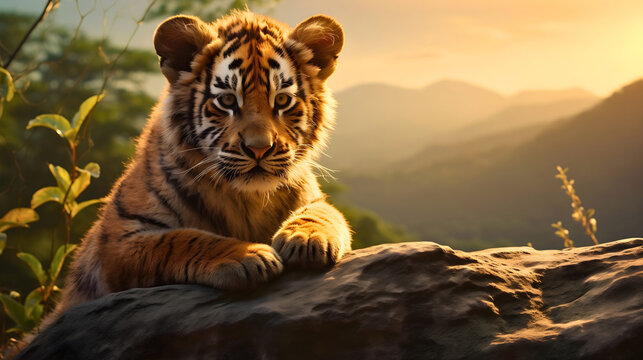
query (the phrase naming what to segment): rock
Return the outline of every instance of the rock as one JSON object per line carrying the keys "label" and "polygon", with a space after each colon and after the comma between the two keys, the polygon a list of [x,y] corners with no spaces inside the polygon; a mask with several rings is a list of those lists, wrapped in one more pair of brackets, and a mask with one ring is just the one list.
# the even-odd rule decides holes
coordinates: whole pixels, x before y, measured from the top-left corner
{"label": "rock", "polygon": [[595,246],[558,251],[540,251],[527,247],[500,248],[468,253],[427,242],[381,245],[351,252],[337,266],[324,273],[289,272],[276,281],[252,292],[240,294],[229,294],[196,285],[175,285],[124,291],[73,308],[36,338],[17,359],[402,359],[573,359],[643,358],[643,239],[627,239]]}

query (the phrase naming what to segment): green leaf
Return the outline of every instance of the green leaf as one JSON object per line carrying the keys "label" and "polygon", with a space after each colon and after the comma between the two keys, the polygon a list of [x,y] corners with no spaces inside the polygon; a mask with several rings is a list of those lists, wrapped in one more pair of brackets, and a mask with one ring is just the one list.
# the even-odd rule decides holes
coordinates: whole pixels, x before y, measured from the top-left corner
{"label": "green leaf", "polygon": [[37,323],[41,319],[43,312],[44,308],[41,303],[43,299],[43,294],[41,288],[36,288],[29,294],[25,300],[24,308],[26,317],[31,319]]}
{"label": "green leaf", "polygon": [[42,188],[38,190],[33,194],[31,202],[31,207],[34,209],[49,201],[54,201],[62,204],[65,194],[61,188],[51,186],[53,187],[48,187]]}
{"label": "green leaf", "polygon": [[6,246],[7,238],[6,234],[4,233],[0,233],[0,255],[2,254]]}
{"label": "green leaf", "polygon": [[2,293],[0,296],[0,300],[4,306],[5,311],[10,318],[19,326],[25,323],[27,319],[25,311],[24,306],[6,294]]}
{"label": "green leaf", "polygon": [[102,199],[91,199],[93,200],[89,200],[79,203],[73,203],[72,206],[71,217],[73,218],[80,212],[89,206],[100,203],[104,202],[103,201]]}
{"label": "green leaf", "polygon": [[77,177],[72,183],[70,193],[69,191],[68,199],[74,201],[89,185],[91,180],[91,176],[89,172],[80,172]]}
{"label": "green leaf", "polygon": [[11,228],[18,227],[28,227],[27,224],[38,220],[39,218],[38,214],[32,209],[28,208],[15,208],[6,213],[0,220],[0,232],[3,232]]}
{"label": "green leaf", "polygon": [[[0,68],[0,74],[4,75],[6,79],[7,83],[7,89],[6,96],[4,96],[6,100],[7,101],[11,101],[13,97],[15,90],[15,89],[12,77],[10,73],[5,69],[1,67]],[[2,97],[1,95],[0,98]]]}
{"label": "green leaf", "polygon": [[56,180],[58,185],[62,190],[66,192],[70,185],[71,181],[70,176],[66,169],[60,166],[55,166],[51,164],[48,164],[49,169],[52,174]]}
{"label": "green leaf", "polygon": [[30,129],[36,127],[44,127],[49,128],[55,131],[60,137],[65,138],[65,133],[71,128],[68,120],[64,117],[60,115],[56,114],[42,114],[31,120],[29,122],[26,129]]}
{"label": "green leaf", "polygon": [[47,281],[47,275],[44,270],[40,262],[36,257],[31,254],[23,252],[21,252],[16,255],[29,266],[36,277],[40,285],[44,285]]}
{"label": "green leaf", "polygon": [[58,248],[55,255],[53,259],[49,270],[51,277],[55,282],[63,266],[65,260],[67,256],[77,248],[77,246],[73,244],[68,245],[63,245]]}
{"label": "green leaf", "polygon": [[[92,96],[85,100],[81,105],[78,112],[74,116],[71,123],[71,127],[75,130],[76,134],[80,130],[86,118],[95,105],[105,96],[102,92],[101,94]],[[74,136],[75,139],[75,133]]]}
{"label": "green leaf", "polygon": [[97,178],[100,174],[100,168],[98,164],[94,163],[88,163],[84,169],[77,168],[78,172],[78,177],[74,181],[71,186],[70,194],[68,196],[69,199],[75,200],[89,185],[91,181],[91,177],[95,177]]}
{"label": "green leaf", "polygon": [[85,172],[89,173],[92,177],[97,178],[100,176],[100,165],[94,162],[89,162],[91,163],[86,164],[84,168],[82,169],[77,167],[78,172]]}
{"label": "green leaf", "polygon": [[72,128],[68,129],[70,130],[65,131],[64,136],[69,142],[73,147],[74,145],[78,131],[76,129]]}

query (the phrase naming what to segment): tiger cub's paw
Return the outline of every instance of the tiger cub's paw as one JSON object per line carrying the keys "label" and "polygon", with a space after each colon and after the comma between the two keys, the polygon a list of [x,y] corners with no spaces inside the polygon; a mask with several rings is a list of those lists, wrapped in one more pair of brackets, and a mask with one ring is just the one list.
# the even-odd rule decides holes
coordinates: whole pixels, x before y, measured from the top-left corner
{"label": "tiger cub's paw", "polygon": [[265,244],[255,243],[250,244],[244,244],[242,253],[225,260],[215,268],[212,281],[214,287],[226,290],[239,290],[250,289],[261,283],[267,282],[282,273],[284,268],[281,257],[271,246]]}
{"label": "tiger cub's paw", "polygon": [[284,264],[291,265],[296,267],[315,268],[319,268],[335,264],[341,257],[345,251],[341,241],[340,236],[334,228],[310,218],[298,217],[289,221],[282,226],[273,237],[272,245],[279,254],[283,260]]}

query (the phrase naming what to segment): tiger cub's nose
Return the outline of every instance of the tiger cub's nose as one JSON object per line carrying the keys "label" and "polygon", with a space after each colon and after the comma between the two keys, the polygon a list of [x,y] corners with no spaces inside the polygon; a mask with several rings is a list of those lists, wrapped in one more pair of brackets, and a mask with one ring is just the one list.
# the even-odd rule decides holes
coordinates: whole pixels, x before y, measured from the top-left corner
{"label": "tiger cub's nose", "polygon": [[248,143],[242,142],[241,145],[242,150],[249,156],[254,158],[258,160],[267,155],[273,148],[275,144],[269,143]]}

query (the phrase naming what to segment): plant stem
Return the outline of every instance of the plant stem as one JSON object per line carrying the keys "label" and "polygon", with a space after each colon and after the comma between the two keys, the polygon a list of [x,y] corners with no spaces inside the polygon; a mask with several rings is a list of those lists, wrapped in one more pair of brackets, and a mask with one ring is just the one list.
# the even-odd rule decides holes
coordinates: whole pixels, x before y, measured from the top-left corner
{"label": "plant stem", "polygon": [[48,1],[39,17],[32,25],[28,31],[22,39],[17,47],[3,66],[6,69],[8,69],[10,65],[37,26],[42,22],[54,7],[54,0],[48,0]]}
{"label": "plant stem", "polygon": [[2,313],[2,324],[0,344],[0,350],[3,351],[4,351],[6,344],[5,337],[6,339],[6,315],[4,311]]}
{"label": "plant stem", "polygon": [[[145,19],[149,14],[153,6],[156,4],[157,0],[151,0],[148,5],[143,14],[137,21],[135,28],[131,34],[122,50],[108,63],[106,68],[103,74],[103,81],[101,85],[100,89],[96,94],[101,94],[106,89],[110,76],[112,70],[116,64],[126,51],[128,50],[132,40],[142,24]],[[87,119],[84,125],[84,130],[81,137],[81,141],[84,139],[87,129],[90,126],[91,120],[90,116],[95,106],[94,105],[87,115]]]}
{"label": "plant stem", "polygon": [[70,173],[72,184],[75,179],[76,179],[77,175],[76,165],[77,157],[77,150],[76,145],[72,145],[71,148],[71,156],[72,164],[71,175]]}
{"label": "plant stem", "polygon": [[68,245],[69,245],[70,241],[71,229],[71,214],[67,214],[65,211],[66,230],[66,240],[65,244]]}
{"label": "plant stem", "polygon": [[587,229],[586,229],[588,233],[595,245],[598,245],[599,243],[596,237],[593,232]]}

